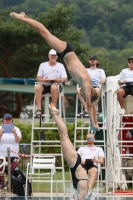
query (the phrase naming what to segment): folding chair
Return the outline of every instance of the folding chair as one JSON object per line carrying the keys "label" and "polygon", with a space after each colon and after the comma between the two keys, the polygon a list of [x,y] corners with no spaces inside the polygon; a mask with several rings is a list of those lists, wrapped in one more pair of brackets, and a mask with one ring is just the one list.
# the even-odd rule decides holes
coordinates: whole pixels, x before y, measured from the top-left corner
{"label": "folding chair", "polygon": [[34,179],[33,182],[49,182],[51,183],[50,192],[52,198],[53,181],[53,177],[55,174],[56,191],[57,194],[57,183],[56,174],[55,161],[55,157],[53,156],[40,156],[38,155],[33,157],[33,163],[28,163],[27,166],[26,181],[25,196],[27,196],[27,190],[28,180],[31,179],[31,180]]}

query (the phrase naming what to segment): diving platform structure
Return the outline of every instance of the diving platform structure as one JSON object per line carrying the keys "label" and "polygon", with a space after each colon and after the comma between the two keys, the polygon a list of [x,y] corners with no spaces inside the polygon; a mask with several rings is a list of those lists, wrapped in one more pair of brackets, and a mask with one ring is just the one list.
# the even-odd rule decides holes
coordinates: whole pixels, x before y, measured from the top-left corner
{"label": "diving platform structure", "polygon": [[[115,190],[118,188],[125,190],[129,187],[129,185],[133,183],[133,97],[128,95],[125,99],[125,105],[126,115],[119,115],[119,111],[120,107],[117,98],[117,91],[119,87],[118,82],[118,76],[111,76],[107,78],[105,90],[105,94],[102,93],[102,98],[104,98],[103,102],[106,103],[101,107],[105,109],[104,112],[102,126],[101,131],[103,135],[103,138],[101,142],[106,152],[106,160],[104,168],[105,172],[106,170],[105,176],[105,180],[102,181],[106,183],[106,192],[108,192],[109,188],[113,188],[113,192],[115,195]],[[30,78],[0,78],[0,91],[18,92],[25,93],[34,94],[34,90],[36,79]],[[64,86],[64,96],[76,96],[77,85],[70,82]],[[74,138],[75,148],[79,142],[77,136],[77,132],[82,132],[82,130],[87,129],[84,122],[80,128],[76,123],[75,126],[75,140]],[[122,148],[129,148],[130,152],[128,155],[122,153]],[[76,119],[79,118],[77,110],[76,113]],[[83,138],[81,142],[85,142]],[[127,134],[128,131],[131,134]]]}

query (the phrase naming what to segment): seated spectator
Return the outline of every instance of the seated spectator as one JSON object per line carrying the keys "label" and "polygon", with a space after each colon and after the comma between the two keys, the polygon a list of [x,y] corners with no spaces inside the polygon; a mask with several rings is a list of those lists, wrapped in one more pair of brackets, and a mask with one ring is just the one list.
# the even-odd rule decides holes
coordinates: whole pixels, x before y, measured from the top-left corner
{"label": "seated spectator", "polygon": [[[5,125],[0,126],[0,156],[6,156],[6,162],[8,157],[7,152],[7,148],[11,148],[9,149],[15,151],[13,152],[11,150],[10,154],[11,160],[11,171],[16,170],[18,169],[19,155],[18,157],[19,147],[18,143],[19,144],[21,140],[21,133],[18,127],[14,126],[13,123],[13,119],[12,115],[7,113],[3,117],[2,123]],[[0,187],[3,188],[4,186],[4,177],[2,176],[0,176]],[[6,166],[6,168],[6,174],[8,171]],[[10,124],[11,124],[11,126],[7,126]],[[15,152],[17,152],[17,153],[13,153]],[[1,164],[1,159],[0,162]]]}
{"label": "seated spectator", "polygon": [[132,95],[133,97],[133,56],[132,56],[127,59],[128,61],[128,68],[123,69],[120,73],[118,83],[122,86],[118,89],[117,94],[118,100],[121,108],[119,114],[121,115],[126,113],[125,109],[124,108],[124,98],[128,95]]}
{"label": "seated spectator", "polygon": [[[38,72],[37,77],[37,81],[42,83],[38,84],[36,84],[35,90],[36,102],[37,106],[36,117],[38,117],[38,119],[41,115],[42,109],[41,101],[42,103],[42,94],[51,93],[51,102],[55,105],[57,104],[58,96],[59,95],[58,88],[58,84],[61,83],[66,82],[67,80],[67,76],[66,71],[63,64],[60,63],[56,61],[58,57],[55,50],[53,49],[51,49],[48,55],[49,61],[41,63]],[[44,86],[43,84],[44,82]]]}
{"label": "seated spectator", "polygon": [[[92,84],[95,89],[99,94],[99,98],[94,102],[95,106],[96,108],[97,106],[99,101],[100,95],[100,93],[101,85],[105,83],[106,81],[106,77],[105,73],[103,69],[98,68],[99,64],[97,57],[95,55],[91,55],[89,59],[88,63],[90,67],[91,68],[87,68],[87,72],[88,72],[92,80]],[[81,113],[79,114],[82,116],[86,116],[84,115],[88,114],[86,101],[84,100],[86,99],[82,98],[81,92],[81,88],[78,88],[77,93],[80,100],[84,108],[84,111]],[[95,123],[97,124],[96,121]],[[97,113],[98,115],[98,112]]]}
{"label": "seated spectator", "polygon": [[104,160],[104,153],[102,148],[100,147],[96,147],[94,144],[95,141],[94,134],[92,134],[88,133],[87,136],[86,141],[87,139],[87,146],[81,147],[79,148],[77,152],[80,156],[81,158],[81,162],[82,166],[86,172],[86,173],[90,175],[90,177],[88,183],[88,188],[91,193],[91,190],[97,176],[98,168],[98,163],[101,164],[103,164]]}

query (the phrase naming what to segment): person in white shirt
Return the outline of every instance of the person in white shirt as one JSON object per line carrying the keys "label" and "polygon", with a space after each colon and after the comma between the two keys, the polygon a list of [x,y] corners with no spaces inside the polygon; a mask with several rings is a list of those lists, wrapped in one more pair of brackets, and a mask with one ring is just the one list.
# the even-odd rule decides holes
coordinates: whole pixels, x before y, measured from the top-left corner
{"label": "person in white shirt", "polygon": [[120,73],[119,76],[119,78],[118,83],[122,86],[118,89],[117,94],[118,100],[121,107],[119,114],[121,114],[121,115],[126,113],[125,109],[124,108],[124,98],[128,95],[132,95],[133,97],[133,56],[132,56],[127,59],[128,61],[128,68],[123,69]]}
{"label": "person in white shirt", "polygon": [[[98,104],[100,96],[101,89],[101,85],[105,83],[106,81],[106,77],[105,73],[103,69],[98,68],[99,64],[97,57],[98,56],[92,55],[89,58],[88,65],[89,63],[90,68],[86,68],[88,73],[90,76],[92,80],[92,84],[95,89],[99,95],[99,98],[94,102],[93,103],[93,111],[95,122],[98,128],[97,114],[99,113],[96,112],[96,108]],[[88,115],[86,100],[82,95],[82,89],[80,86],[77,90],[77,93],[80,100],[84,108],[84,111],[81,113],[80,114],[81,116],[85,116],[87,113]]]}
{"label": "person in white shirt", "polygon": [[[66,71],[63,64],[62,64],[56,61],[58,57],[56,51],[53,49],[51,49],[48,54],[49,61],[41,63],[39,67],[38,73],[37,76],[37,81],[41,83],[37,84],[36,83],[35,90],[36,102],[37,106],[36,117],[38,117],[38,119],[41,115],[41,110],[42,104],[41,106],[42,98],[42,94],[51,93],[51,102],[56,106],[58,98],[59,93],[58,88],[58,84],[61,83],[65,83],[67,80],[67,76]],[[60,85],[59,87],[61,87]]]}
{"label": "person in white shirt", "polygon": [[95,141],[94,134],[92,134],[88,133],[86,137],[87,142],[87,146],[80,147],[77,152],[80,155],[81,159],[81,163],[83,168],[85,169],[86,173],[90,175],[90,178],[88,182],[89,191],[91,191],[91,189],[94,183],[97,176],[98,168],[98,163],[101,164],[103,164],[104,160],[104,153],[102,148],[100,147],[95,146],[94,143]]}
{"label": "person in white shirt", "polygon": [[[3,124],[4,125],[0,126],[0,156],[5,156],[7,161],[8,156],[7,153],[7,149],[9,146],[10,150],[13,150],[14,152],[10,151],[11,165],[11,171],[16,170],[18,169],[19,155],[18,157],[19,148],[19,144],[21,140],[21,133],[19,128],[13,125],[13,118],[11,114],[8,113],[4,115],[3,118],[2,122]],[[0,176],[0,184],[3,189],[4,186],[4,177],[2,176]],[[6,166],[5,172],[7,173],[7,168]],[[1,159],[0,162],[1,164]],[[14,153],[15,151],[16,153]]]}

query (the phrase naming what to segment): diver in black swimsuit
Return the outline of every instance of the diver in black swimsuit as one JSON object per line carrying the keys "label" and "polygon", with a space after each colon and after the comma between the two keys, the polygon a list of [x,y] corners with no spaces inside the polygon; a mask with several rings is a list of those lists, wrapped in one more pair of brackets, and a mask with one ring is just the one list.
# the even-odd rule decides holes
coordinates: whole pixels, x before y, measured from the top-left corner
{"label": "diver in black swimsuit", "polygon": [[85,171],[81,165],[81,158],[79,154],[78,155],[76,151],[73,146],[68,136],[67,128],[65,124],[58,114],[59,114],[59,110],[57,110],[55,106],[51,103],[50,105],[49,103],[49,109],[55,121],[59,131],[60,135],[61,148],[62,148],[63,155],[71,171],[73,183],[74,189],[76,189],[78,193],[77,200],[84,200],[86,196],[88,193],[88,177]]}
{"label": "diver in black swimsuit", "polygon": [[86,180],[87,182],[88,183],[88,178],[86,179],[87,178],[83,179],[78,179],[75,174],[76,168],[77,170],[78,165],[81,165],[81,158],[79,154],[77,154],[77,160],[74,167],[72,168],[70,168],[72,176],[73,185],[74,189],[77,189],[77,185],[79,181],[84,180]]}
{"label": "diver in black swimsuit", "polygon": [[69,73],[75,82],[80,85],[80,86],[83,90],[83,94],[86,100],[87,108],[88,113],[89,113],[91,125],[91,133],[95,133],[95,131],[97,131],[101,128],[95,122],[95,118],[97,117],[96,110],[96,109],[93,102],[94,101],[99,98],[99,94],[98,93],[92,85],[92,81],[86,69],[77,56],[74,51],[71,45],[65,41],[61,40],[49,32],[49,30],[41,23],[33,19],[28,17],[24,12],[22,12],[19,14],[12,12],[14,13],[10,13],[10,15],[11,17],[26,23],[28,24],[36,30],[38,31],[38,32],[51,48],[52,48],[58,52],[58,56],[59,56],[64,59],[63,60],[67,68]]}

